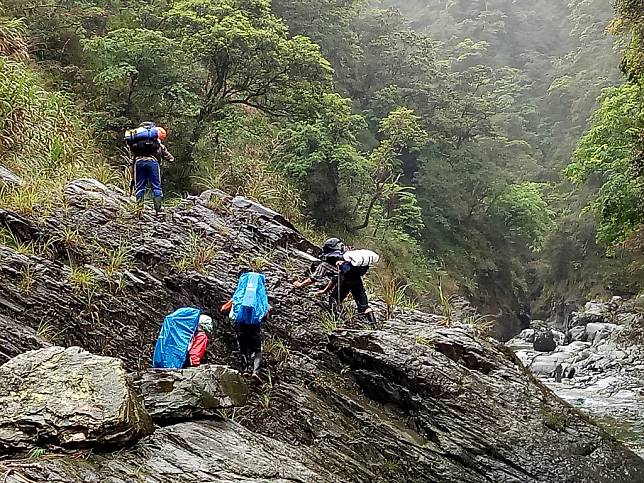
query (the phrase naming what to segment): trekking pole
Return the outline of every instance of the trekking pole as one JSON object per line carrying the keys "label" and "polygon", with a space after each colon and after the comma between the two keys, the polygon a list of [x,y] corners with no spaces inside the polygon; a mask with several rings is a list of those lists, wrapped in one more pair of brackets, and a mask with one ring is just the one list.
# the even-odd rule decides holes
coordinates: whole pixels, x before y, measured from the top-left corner
{"label": "trekking pole", "polygon": [[341,302],[340,298],[341,296],[340,281],[340,277],[341,269],[339,265],[337,268],[337,282],[338,292],[336,308],[338,320],[340,317],[340,306]]}

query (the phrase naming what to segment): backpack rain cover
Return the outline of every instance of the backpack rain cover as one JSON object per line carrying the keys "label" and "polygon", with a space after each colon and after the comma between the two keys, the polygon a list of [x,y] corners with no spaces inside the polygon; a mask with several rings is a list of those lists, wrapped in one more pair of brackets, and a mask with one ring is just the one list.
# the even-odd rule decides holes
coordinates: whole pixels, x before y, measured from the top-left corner
{"label": "backpack rain cover", "polygon": [[192,339],[197,329],[201,313],[200,309],[189,307],[184,307],[165,317],[155,348],[153,358],[153,368],[159,368],[180,369],[184,367],[189,347]]}
{"label": "backpack rain cover", "polygon": [[261,274],[249,272],[241,275],[236,289],[233,296],[233,306],[231,312],[231,316],[237,325],[242,324],[256,325],[261,324],[262,320],[268,313],[269,309],[268,298],[265,286],[265,276]]}

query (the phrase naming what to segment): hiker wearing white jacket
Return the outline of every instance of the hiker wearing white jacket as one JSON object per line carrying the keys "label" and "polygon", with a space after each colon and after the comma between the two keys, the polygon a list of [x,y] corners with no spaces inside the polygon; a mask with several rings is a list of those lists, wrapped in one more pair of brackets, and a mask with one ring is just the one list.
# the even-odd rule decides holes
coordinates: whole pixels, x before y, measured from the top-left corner
{"label": "hiker wearing white jacket", "polygon": [[342,241],[337,238],[329,238],[322,247],[323,253],[322,257],[323,261],[309,278],[302,282],[295,282],[294,287],[298,289],[326,279],[330,282],[322,292],[330,294],[330,302],[332,310],[337,311],[338,306],[344,301],[350,292],[356,303],[358,312],[365,315],[370,324],[376,325],[375,315],[369,305],[368,299],[362,278],[368,271],[370,266],[376,263],[379,258],[376,253],[368,250],[356,250],[348,251]]}

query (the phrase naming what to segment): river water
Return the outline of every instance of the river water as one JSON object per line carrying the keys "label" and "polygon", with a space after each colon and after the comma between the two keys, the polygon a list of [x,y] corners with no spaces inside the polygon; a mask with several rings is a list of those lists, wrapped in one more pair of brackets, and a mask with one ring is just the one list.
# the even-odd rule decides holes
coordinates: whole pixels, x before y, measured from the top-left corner
{"label": "river water", "polygon": [[[565,379],[559,384],[553,378],[537,376],[540,380],[562,399],[591,417],[598,424],[644,459],[644,379],[635,376],[643,372],[632,370],[596,377],[587,377],[575,378],[571,380]],[[523,352],[532,350],[532,344],[508,344],[523,361]]]}
{"label": "river water", "polygon": [[644,398],[641,393],[630,389],[620,391],[607,395],[605,391],[605,384],[586,387],[579,387],[567,381],[558,384],[551,379],[542,381],[562,399],[589,415],[611,434],[624,443],[640,456],[644,458]]}

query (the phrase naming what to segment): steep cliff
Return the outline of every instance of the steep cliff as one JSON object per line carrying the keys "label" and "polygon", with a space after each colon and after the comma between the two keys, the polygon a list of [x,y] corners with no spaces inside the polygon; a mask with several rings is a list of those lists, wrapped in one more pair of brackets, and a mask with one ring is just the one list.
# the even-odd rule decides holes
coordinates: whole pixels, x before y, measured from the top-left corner
{"label": "steep cliff", "polygon": [[215,310],[232,294],[240,269],[252,265],[266,272],[274,315],[265,328],[268,374],[263,384],[252,387],[246,406],[218,411],[216,416],[198,420],[158,421],[157,431],[131,447],[115,452],[110,448],[25,460],[0,459],[0,472],[8,483],[35,481],[140,481],[151,482],[198,481],[309,481],[552,482],[644,482],[644,462],[529,376],[513,353],[494,341],[480,338],[465,326],[446,327],[439,316],[399,310],[376,331],[351,321],[338,328],[329,320],[319,299],[292,289],[292,278],[305,274],[315,248],[277,214],[243,199],[212,192],[184,200],[159,219],[145,212],[140,218],[123,194],[90,180],[80,180],[67,187],[65,209],[37,218],[0,210],[0,225],[6,230],[0,256],[0,363],[22,352],[47,345],[78,345],[94,353],[121,358],[132,372],[147,367],[163,315],[182,305],[197,305],[214,314],[216,335],[209,351],[209,362],[237,366],[234,336],[229,320]]}

